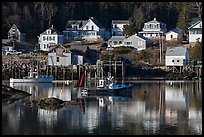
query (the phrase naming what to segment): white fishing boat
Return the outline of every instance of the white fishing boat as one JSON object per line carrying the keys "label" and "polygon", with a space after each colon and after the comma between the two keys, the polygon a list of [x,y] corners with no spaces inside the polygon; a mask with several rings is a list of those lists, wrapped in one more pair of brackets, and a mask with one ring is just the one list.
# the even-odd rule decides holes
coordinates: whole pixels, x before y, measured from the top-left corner
{"label": "white fishing boat", "polygon": [[51,83],[53,80],[54,79],[53,76],[43,75],[39,75],[37,71],[33,71],[33,70],[32,68],[28,74],[29,75],[20,79],[14,78],[10,78],[10,83]]}

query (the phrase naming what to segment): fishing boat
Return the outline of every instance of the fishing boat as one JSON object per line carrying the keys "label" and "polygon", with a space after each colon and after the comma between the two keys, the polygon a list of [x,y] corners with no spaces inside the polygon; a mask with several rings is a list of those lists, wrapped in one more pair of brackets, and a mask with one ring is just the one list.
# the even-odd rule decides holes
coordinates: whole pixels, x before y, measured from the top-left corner
{"label": "fishing boat", "polygon": [[51,83],[53,80],[54,79],[53,76],[43,75],[39,75],[37,71],[34,71],[34,69],[30,69],[29,73],[28,71],[28,76],[21,78],[23,79],[10,78],[10,83]]}

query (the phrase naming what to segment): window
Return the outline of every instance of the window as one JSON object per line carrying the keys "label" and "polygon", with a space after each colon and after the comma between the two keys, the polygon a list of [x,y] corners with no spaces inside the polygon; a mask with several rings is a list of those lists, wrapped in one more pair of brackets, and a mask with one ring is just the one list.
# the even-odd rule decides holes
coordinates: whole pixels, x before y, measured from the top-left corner
{"label": "window", "polygon": [[117,24],[115,24],[115,28],[117,28]]}
{"label": "window", "polygon": [[133,43],[131,42],[127,42],[127,45],[131,45]]}
{"label": "window", "polygon": [[174,62],[174,60],[171,61]]}
{"label": "window", "polygon": [[92,30],[94,30],[94,26],[92,26]]}
{"label": "window", "polygon": [[46,48],[46,44],[44,44],[44,48]]}
{"label": "window", "polygon": [[173,35],[171,35],[171,40],[173,37]]}
{"label": "window", "polygon": [[122,41],[119,41],[119,45],[123,44],[122,43]]}
{"label": "window", "polygon": [[88,30],[88,26],[86,26],[87,31]]}
{"label": "window", "polygon": [[116,45],[119,43],[116,41],[113,42],[115,46]]}
{"label": "window", "polygon": [[59,57],[57,57],[56,60],[56,62],[59,62]]}
{"label": "window", "polygon": [[45,35],[44,37],[43,35],[43,41],[47,40],[46,39]]}
{"label": "window", "polygon": [[55,41],[55,36],[53,36],[53,40]]}
{"label": "window", "polygon": [[179,62],[179,60],[176,61]]}

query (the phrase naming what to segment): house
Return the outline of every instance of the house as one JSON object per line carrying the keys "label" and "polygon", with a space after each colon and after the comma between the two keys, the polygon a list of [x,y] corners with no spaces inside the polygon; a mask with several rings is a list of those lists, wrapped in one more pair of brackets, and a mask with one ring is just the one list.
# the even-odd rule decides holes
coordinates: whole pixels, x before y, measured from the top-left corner
{"label": "house", "polygon": [[49,50],[48,53],[48,65],[53,66],[65,66],[76,65],[80,65],[85,63],[89,61],[88,60],[89,48],[87,45],[73,45],[69,47],[67,47],[60,45],[52,45]]}
{"label": "house", "polygon": [[112,36],[108,41],[108,47],[111,47],[109,46],[114,47],[123,46],[123,41],[125,38],[125,36]]}
{"label": "house", "polygon": [[38,36],[38,43],[41,51],[49,51],[49,47],[53,46],[51,45],[59,44],[63,44],[63,37],[62,33],[61,33],[55,29],[53,28],[53,24],[52,26]]}
{"label": "house", "polygon": [[193,24],[188,28],[189,32],[189,43],[193,43],[197,42],[197,39],[200,43],[202,40],[202,20],[198,21]]}
{"label": "house", "polygon": [[174,67],[177,68],[177,71],[179,67],[181,72],[182,67],[187,64],[189,63],[189,57],[188,48],[184,46],[180,46],[178,47],[167,47],[166,51],[165,60],[165,66],[168,68]]}
{"label": "house", "polygon": [[137,51],[143,50],[147,48],[146,47],[152,44],[152,41],[149,39],[143,36],[139,35],[135,35],[137,34],[133,35],[123,40],[123,45],[126,46],[130,46],[136,49],[137,49]]}
{"label": "house", "polygon": [[175,41],[173,40],[182,41],[183,39],[183,33],[184,35],[183,31],[178,28],[174,28],[174,29],[168,31],[165,35],[166,41]]}
{"label": "house", "polygon": [[63,30],[64,40],[65,42],[69,42],[73,40],[82,40],[95,41],[101,38],[104,39],[106,39],[107,32],[106,32],[104,27],[103,26],[98,20],[91,17],[90,19],[86,20],[70,20],[68,21],[66,27],[64,32]]}
{"label": "house", "polygon": [[155,19],[157,18],[154,18],[154,20],[144,23],[144,26],[141,32],[139,32],[139,35],[141,35],[147,38],[160,38],[160,36],[163,36],[167,30],[166,25],[165,23],[160,22]]}
{"label": "house", "polygon": [[56,46],[52,46],[48,52],[48,65],[51,66],[70,66],[72,64],[71,59],[72,59],[71,57],[72,55],[70,50],[61,45],[54,45]]}
{"label": "house", "polygon": [[123,36],[124,35],[123,32],[126,25],[129,25],[129,21],[127,20],[112,20],[112,26],[111,30],[112,36]]}
{"label": "house", "polygon": [[7,39],[2,39],[2,53],[7,53],[5,52],[10,51],[14,49],[14,47],[9,45],[8,43],[7,45]]}
{"label": "house", "polygon": [[13,42],[18,41],[16,42],[21,42],[25,41],[25,33],[21,33],[15,24],[14,23],[10,29],[9,28],[8,35],[8,40],[9,42]]}

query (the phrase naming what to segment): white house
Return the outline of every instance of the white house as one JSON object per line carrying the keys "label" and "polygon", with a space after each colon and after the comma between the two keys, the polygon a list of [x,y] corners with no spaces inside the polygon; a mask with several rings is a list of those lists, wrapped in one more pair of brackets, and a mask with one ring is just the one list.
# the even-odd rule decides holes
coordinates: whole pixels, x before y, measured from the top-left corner
{"label": "white house", "polygon": [[67,66],[71,65],[71,51],[70,51],[61,45],[57,45],[51,48],[50,49],[48,53],[48,65],[51,66]]}
{"label": "white house", "polygon": [[109,46],[114,47],[123,46],[123,41],[125,38],[125,36],[112,36],[108,41],[108,47],[111,47]]}
{"label": "white house", "polygon": [[144,23],[144,26],[141,32],[139,32],[139,35],[143,35],[144,37],[151,38],[159,38],[159,36],[161,36],[162,34],[162,37],[167,30],[166,25],[167,24],[157,21],[155,17],[154,20]]}
{"label": "white house", "polygon": [[15,24],[14,23],[10,29],[9,28],[8,35],[8,41],[14,42],[12,41],[15,41],[20,42],[25,41],[25,33],[21,33]]}
{"label": "white house", "polygon": [[202,40],[202,21],[200,21],[202,20],[198,21],[192,25],[188,28],[189,32],[189,43],[193,43],[197,42],[197,40],[201,42]]}
{"label": "white house", "polygon": [[106,36],[107,32],[106,32],[104,27],[103,26],[97,19],[91,18],[87,20],[70,20],[68,21],[66,27],[64,32],[63,30],[64,40],[66,42],[68,42],[72,40],[92,40],[94,41],[100,39],[98,38],[106,39]]}
{"label": "white house", "polygon": [[53,24],[52,26],[38,36],[38,43],[40,47],[40,50],[45,51],[49,51],[49,49],[52,45],[59,44],[63,44],[63,35],[55,29],[53,28]]}
{"label": "white house", "polygon": [[188,48],[184,46],[181,46],[177,47],[167,47],[166,51],[165,60],[165,66],[170,67],[174,67],[176,66],[183,67],[184,65],[189,63],[189,57]]}
{"label": "white house", "polygon": [[[73,50],[77,48],[76,47],[79,47],[77,46],[72,47],[74,46],[72,46],[69,48],[65,48],[64,46],[60,45],[55,45],[51,47],[48,53],[48,65],[51,66],[64,66],[77,65],[82,64],[84,63],[83,59],[84,59],[83,55],[77,54],[78,53]],[[87,47],[85,46],[80,46],[83,47]],[[86,52],[85,50],[84,52]]]}
{"label": "white house", "polygon": [[129,25],[129,21],[127,20],[112,20],[112,26],[111,30],[112,36],[123,36],[124,35],[123,32],[126,25]]}
{"label": "white house", "polygon": [[174,28],[174,29],[168,31],[165,35],[166,41],[180,40],[184,39],[183,38],[183,33],[184,35],[183,31],[178,28]]}
{"label": "white house", "polygon": [[139,35],[133,35],[123,40],[123,45],[126,46],[130,46],[136,49],[137,49],[137,51],[143,50],[147,48],[146,47],[150,45],[152,42],[151,40],[143,36]]}

